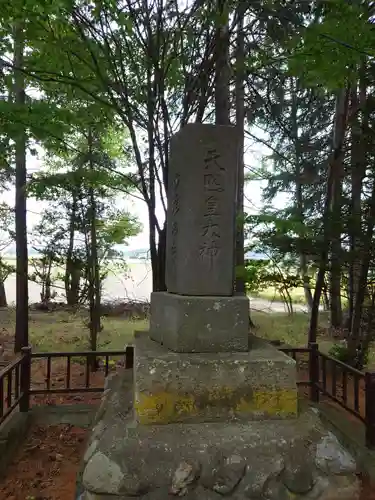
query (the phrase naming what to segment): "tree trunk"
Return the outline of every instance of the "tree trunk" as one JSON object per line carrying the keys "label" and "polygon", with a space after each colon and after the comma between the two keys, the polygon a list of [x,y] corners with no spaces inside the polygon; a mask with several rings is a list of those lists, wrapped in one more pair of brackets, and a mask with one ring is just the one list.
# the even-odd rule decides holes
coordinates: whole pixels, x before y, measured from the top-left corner
{"label": "tree trunk", "polygon": [[46,278],[45,283],[45,299],[48,303],[51,299],[52,297],[52,289],[51,291],[52,283],[51,275],[52,271],[52,261],[50,257],[48,261],[48,262]]}
{"label": "tree trunk", "polygon": [[325,281],[323,287],[322,292],[322,296],[323,308],[325,312],[329,311],[329,307],[330,302],[329,298],[328,289],[326,282]]}
{"label": "tree trunk", "polygon": [[[15,195],[15,225],[16,247],[16,313],[15,344],[14,349],[16,353],[20,352],[22,347],[27,346],[29,342],[28,335],[28,259],[27,236],[27,200],[26,183],[27,179],[26,164],[26,129],[21,125],[19,125],[19,131],[15,138],[15,168],[16,172]],[[23,67],[24,37],[23,27],[20,23],[16,23],[14,31],[14,100],[16,107],[21,108],[25,106],[25,85],[23,72],[19,69]]]}
{"label": "tree trunk", "polygon": [[238,21],[237,32],[236,55],[235,95],[236,99],[236,125],[240,139],[240,157],[238,169],[237,190],[237,213],[236,236],[236,280],[235,287],[237,293],[245,294],[244,267],[244,187],[244,136],[245,114],[244,92],[245,70],[245,45],[244,18],[246,10],[246,4],[243,2],[239,2],[237,10]]}
{"label": "tree trunk", "polygon": [[[295,79],[291,78],[290,83],[290,90],[292,99],[291,112],[291,129],[294,148],[295,177],[296,181],[295,193],[296,197],[296,211],[301,228],[304,227],[304,209],[302,183],[302,159],[299,134],[298,129],[298,107],[297,100],[298,84]],[[300,255],[300,275],[303,281],[304,292],[306,303],[311,312],[313,305],[313,299],[307,269],[307,258],[303,251]],[[304,236],[302,233],[300,237]]]}
{"label": "tree trunk", "polygon": [[304,294],[306,303],[309,310],[310,311],[311,311],[313,304],[313,297],[311,288],[310,284],[310,280],[307,271],[307,259],[305,255],[301,253],[300,260],[300,270],[303,281]]}
{"label": "tree trunk", "polygon": [[[97,218],[96,202],[94,193],[94,189],[91,183],[90,184],[89,190],[90,235],[88,253],[89,285],[90,328],[90,348],[93,352],[97,350],[97,343],[98,335],[101,329],[100,293],[100,274],[97,247],[97,234],[96,230]],[[94,173],[93,152],[93,143],[92,132],[90,128],[88,137],[89,161],[90,172]],[[91,371],[96,371],[97,365],[96,360],[94,357],[91,363]]]}
{"label": "tree trunk", "polygon": [[330,230],[331,234],[331,258],[330,281],[330,299],[331,327],[336,329],[342,326],[341,284],[342,268],[341,264],[342,260],[341,235],[342,219],[341,211],[342,203],[342,182],[344,173],[343,162],[343,158],[344,154],[343,149],[347,122],[349,89],[345,88],[339,91],[336,99],[335,120],[334,126],[333,147],[334,158],[333,159],[333,183],[332,187],[331,226]]}
{"label": "tree trunk", "polygon": [[229,53],[229,42],[228,15],[228,8],[226,0],[217,0],[217,13],[216,17],[218,20],[215,37],[215,96],[215,120],[217,125],[230,125],[230,105],[229,90],[230,76]]}
{"label": "tree trunk", "polygon": [[325,275],[328,262],[332,229],[332,223],[334,223],[333,210],[337,208],[337,202],[342,200],[334,200],[334,194],[337,194],[335,184],[339,181],[341,187],[343,144],[345,136],[347,118],[348,93],[348,88],[339,92],[336,103],[336,107],[332,153],[328,169],[327,189],[324,206],[323,217],[323,239],[318,272],[313,300],[313,306],[311,312],[308,339],[309,343],[316,343],[320,300],[325,281]]}
{"label": "tree trunk", "polygon": [[6,296],[5,285],[4,281],[0,281],[0,307],[5,308],[3,307],[7,307],[7,300]]}
{"label": "tree trunk", "polygon": [[358,294],[361,269],[362,252],[363,248],[362,221],[362,205],[361,200],[362,186],[366,170],[366,144],[364,133],[368,119],[368,114],[366,110],[366,84],[362,73],[360,82],[359,99],[357,94],[358,90],[356,85],[351,91],[351,109],[362,109],[363,122],[361,123],[357,113],[355,112],[351,128],[351,216],[349,226],[350,254],[349,265],[349,329],[351,329],[353,318],[356,299]]}
{"label": "tree trunk", "polygon": [[310,322],[308,334],[308,343],[316,343],[319,314],[319,308],[321,296],[325,286],[325,277],[329,254],[330,232],[330,211],[332,194],[333,174],[333,160],[331,160],[328,170],[327,188],[326,192],[323,215],[323,241],[320,255],[319,268],[317,275],[316,283],[313,297],[313,301],[310,318]]}
{"label": "tree trunk", "polygon": [[[361,325],[363,305],[364,299],[366,295],[366,291],[367,277],[372,253],[368,251],[364,253],[361,263],[361,270],[358,285],[358,291],[354,307],[353,318],[351,330],[351,334],[349,338],[348,346],[351,359],[355,358],[356,349],[359,347],[361,331]],[[367,226],[364,241],[364,248],[370,248],[373,240],[375,220],[375,181],[373,180],[372,192],[370,202],[370,208],[367,220]],[[371,336],[371,327],[369,333]]]}
{"label": "tree trunk", "polygon": [[[67,252],[65,268],[64,284],[67,303],[69,305],[78,305],[78,294],[76,284],[76,267],[74,263],[73,256],[74,245],[75,229],[75,221],[77,209],[77,198],[74,192],[73,194],[72,205],[71,209],[69,225],[69,242]],[[79,289],[79,279],[78,281],[78,291]]]}

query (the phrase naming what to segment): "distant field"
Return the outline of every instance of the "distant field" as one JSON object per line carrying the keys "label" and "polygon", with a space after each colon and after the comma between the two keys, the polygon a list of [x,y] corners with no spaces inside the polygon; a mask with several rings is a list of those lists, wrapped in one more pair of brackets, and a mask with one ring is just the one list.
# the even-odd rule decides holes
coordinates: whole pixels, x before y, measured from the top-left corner
{"label": "distant field", "polygon": [[[106,281],[104,288],[104,297],[109,300],[125,296],[141,300],[148,300],[152,289],[151,266],[149,261],[145,260],[137,260],[127,259],[126,264],[127,268],[121,270],[114,265]],[[270,302],[280,302],[283,300],[281,296],[275,289],[271,287],[257,294],[252,294],[251,297],[261,299]],[[297,288],[290,291],[293,304],[306,305],[303,288]],[[15,300],[15,277],[10,276],[7,281],[6,287],[9,297],[9,302]],[[40,286],[34,283],[30,282],[30,300],[35,302],[39,300]],[[55,288],[59,295],[62,292],[63,283],[57,283]],[[7,257],[6,262],[13,265],[15,264],[15,257]],[[56,267],[53,272],[54,276],[63,271],[63,267]],[[33,268],[30,264],[30,274]],[[34,257],[30,257],[30,260]]]}
{"label": "distant field", "polygon": [[[143,300],[149,300],[152,289],[152,280],[151,267],[149,261],[134,261],[128,260],[126,270],[115,269],[115,266],[111,269],[107,278],[104,283],[103,292],[103,301],[111,301],[120,299]],[[5,287],[9,303],[14,303],[16,296],[16,276],[12,273],[5,282]],[[38,302],[40,299],[41,286],[37,283],[29,281],[29,302]],[[65,298],[63,282],[55,282],[52,289],[57,292],[57,298]],[[63,269],[56,267],[53,272],[54,277]],[[14,264],[14,260],[6,259],[10,264]],[[29,271],[31,275],[33,269],[30,265]]]}

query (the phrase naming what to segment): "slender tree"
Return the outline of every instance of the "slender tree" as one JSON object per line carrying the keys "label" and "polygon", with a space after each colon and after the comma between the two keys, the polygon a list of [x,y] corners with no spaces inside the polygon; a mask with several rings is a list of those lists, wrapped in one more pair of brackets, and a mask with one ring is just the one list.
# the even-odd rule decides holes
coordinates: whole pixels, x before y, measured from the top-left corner
{"label": "slender tree", "polygon": [[[28,258],[27,235],[27,195],[26,186],[27,182],[26,159],[26,131],[24,126],[20,126],[15,140],[15,169],[16,173],[15,196],[15,225],[16,247],[16,319],[15,342],[15,352],[20,352],[21,348],[28,345]],[[22,21],[16,21],[14,25],[14,91],[13,96],[15,107],[21,114],[25,107],[25,81],[23,72],[24,44],[24,30]]]}

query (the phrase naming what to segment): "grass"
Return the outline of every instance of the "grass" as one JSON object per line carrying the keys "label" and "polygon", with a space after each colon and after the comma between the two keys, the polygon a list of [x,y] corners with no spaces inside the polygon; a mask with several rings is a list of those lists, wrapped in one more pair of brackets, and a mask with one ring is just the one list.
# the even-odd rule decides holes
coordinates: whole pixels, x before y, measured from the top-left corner
{"label": "grass", "polygon": [[[283,296],[273,287],[270,287],[266,289],[257,293],[251,293],[250,297],[256,298],[260,298],[266,300],[270,302],[284,302]],[[302,287],[296,288],[290,290],[290,294],[293,304],[297,304],[306,305],[306,302],[304,293],[304,289]],[[348,307],[348,302],[346,292],[343,288],[341,295],[342,308]],[[312,288],[312,293],[314,293],[314,288]]]}
{"label": "grass", "polygon": [[[87,313],[82,312],[74,313],[67,311],[61,310],[50,312],[30,311],[29,318],[29,336],[33,351],[38,352],[66,351],[71,352],[76,351],[89,350],[89,332],[86,325],[87,319]],[[251,317],[256,326],[255,335],[270,340],[278,340],[288,345],[297,347],[306,346],[309,321],[309,314],[300,312],[289,315],[285,313],[274,313],[251,311]],[[106,317],[102,319],[103,329],[98,338],[98,350],[122,350],[128,344],[132,342],[135,331],[148,329],[148,320],[131,320],[121,317]],[[0,343],[7,341],[13,346],[15,318],[15,311],[12,309],[0,310]],[[335,341],[325,333],[328,331],[329,322],[327,313],[321,313],[318,342],[320,350],[327,353]],[[370,365],[375,365],[375,349],[370,352]]]}
{"label": "grass", "polygon": [[[56,323],[52,324],[48,321],[41,321],[41,318],[36,318],[30,322],[30,339],[34,350],[42,352],[59,351],[89,350],[89,333],[88,328],[85,323],[86,318],[80,315],[56,313]],[[102,318],[103,329],[98,338],[98,349],[107,350],[122,350],[127,344],[132,342],[135,330],[141,330],[148,327],[148,321],[130,321],[120,317],[118,318]]]}
{"label": "grass", "polygon": [[[283,297],[274,287],[270,287],[266,289],[257,293],[251,293],[251,297],[264,299],[271,302],[274,301],[283,302]],[[306,304],[306,302],[303,288],[295,288],[290,291],[291,298],[293,304]]]}
{"label": "grass", "polygon": [[[309,322],[310,316],[306,313],[300,312],[289,315],[285,313],[273,313],[253,312],[251,315],[252,320],[256,326],[255,334],[268,340],[279,340],[284,343],[294,347],[302,347],[307,345]],[[332,339],[326,336],[327,328],[329,325],[328,316],[325,312],[320,314],[319,337],[318,341],[320,349],[324,352],[328,352],[329,349],[334,343]]]}
{"label": "grass", "polygon": [[[75,314],[64,311],[58,311],[49,313],[34,312],[30,314],[30,339],[34,350],[43,352],[54,351],[71,351],[89,349],[89,342],[88,327],[84,324],[87,319],[86,314],[80,313]],[[252,319],[257,327],[257,335],[272,340],[277,339],[294,346],[306,346],[309,315],[304,313],[296,313],[290,316],[284,313],[272,313],[252,312]],[[102,318],[103,330],[99,335],[99,349],[123,349],[126,344],[132,342],[134,331],[148,329],[148,320],[137,320],[131,321],[118,316],[113,318]]]}
{"label": "grass", "polygon": [[[29,318],[29,337],[33,352],[72,351],[89,350],[89,332],[86,324],[87,314],[83,312],[74,313],[61,310],[60,311],[48,312],[30,311]],[[140,330],[148,328],[148,321],[137,320],[131,321],[118,316],[108,318],[102,318],[103,330],[99,335],[98,342],[98,349],[109,350],[119,350],[132,341],[135,330]],[[2,327],[0,337],[7,338],[12,341],[14,335],[15,313],[13,309],[0,310],[0,323]]]}
{"label": "grass", "polygon": [[[76,351],[89,349],[89,332],[86,324],[87,320],[87,313],[83,312],[74,313],[66,310],[60,310],[51,312],[29,311],[29,338],[34,351],[42,352],[61,351]],[[257,328],[256,335],[271,340],[278,340],[293,346],[306,346],[309,321],[309,314],[299,312],[292,315],[284,313],[272,313],[253,311],[251,317]],[[98,349],[114,350],[123,349],[126,344],[132,342],[134,331],[148,329],[148,320],[137,320],[131,321],[120,316],[118,317],[102,317],[103,331],[99,334]],[[2,329],[0,335],[13,341],[15,318],[15,311],[10,309],[0,311],[0,322]],[[327,315],[321,314],[321,321],[322,329],[328,325]]]}

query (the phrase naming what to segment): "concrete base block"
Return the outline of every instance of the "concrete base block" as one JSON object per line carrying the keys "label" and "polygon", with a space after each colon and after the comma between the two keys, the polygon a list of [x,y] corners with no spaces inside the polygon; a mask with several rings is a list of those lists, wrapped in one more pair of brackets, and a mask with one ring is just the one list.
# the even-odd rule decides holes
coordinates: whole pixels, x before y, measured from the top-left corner
{"label": "concrete base block", "polygon": [[153,292],[151,296],[151,306],[150,337],[175,352],[216,352],[249,351],[249,302],[247,297],[242,295],[227,297],[199,296],[186,296],[164,292]]}
{"label": "concrete base block", "polygon": [[255,340],[251,352],[193,354],[173,352],[150,339],[146,332],[137,332],[135,340],[134,393],[134,406],[138,422],[142,424],[163,424],[179,422],[205,422],[296,417],[298,396],[297,390],[295,361],[263,341]]}

